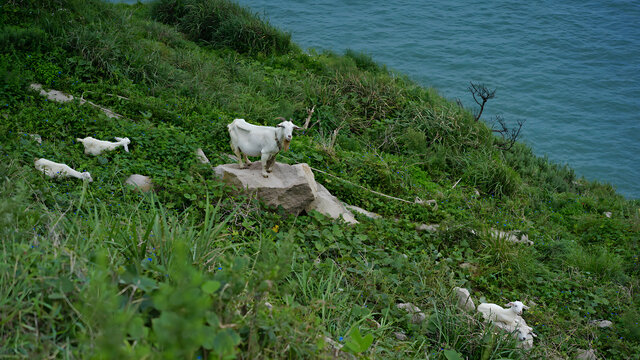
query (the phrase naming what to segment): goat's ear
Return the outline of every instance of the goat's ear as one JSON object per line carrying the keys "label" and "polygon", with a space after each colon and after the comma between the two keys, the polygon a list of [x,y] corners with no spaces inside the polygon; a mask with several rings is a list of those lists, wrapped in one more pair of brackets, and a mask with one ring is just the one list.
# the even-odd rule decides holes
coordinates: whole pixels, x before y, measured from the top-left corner
{"label": "goat's ear", "polygon": [[506,307],[511,307],[515,305],[513,302],[509,302],[509,303],[504,306]]}
{"label": "goat's ear", "polygon": [[279,123],[276,127],[284,128],[284,124],[283,126],[281,122],[280,125]]}
{"label": "goat's ear", "polygon": [[293,125],[293,129],[296,130],[301,130],[302,128],[296,125]]}
{"label": "goat's ear", "polygon": [[537,334],[533,333],[535,332],[530,332],[530,334],[534,337],[538,337]]}
{"label": "goat's ear", "polygon": [[530,309],[529,308],[528,306],[524,305],[523,304],[523,309],[526,310]]}

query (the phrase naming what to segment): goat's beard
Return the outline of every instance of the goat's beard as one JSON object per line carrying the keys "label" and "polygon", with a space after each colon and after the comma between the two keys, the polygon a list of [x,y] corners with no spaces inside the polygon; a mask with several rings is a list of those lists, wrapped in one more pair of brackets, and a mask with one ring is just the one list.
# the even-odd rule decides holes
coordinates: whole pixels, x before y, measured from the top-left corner
{"label": "goat's beard", "polygon": [[284,141],[283,139],[283,149],[284,151],[288,151],[289,149],[290,141],[289,141],[285,139]]}

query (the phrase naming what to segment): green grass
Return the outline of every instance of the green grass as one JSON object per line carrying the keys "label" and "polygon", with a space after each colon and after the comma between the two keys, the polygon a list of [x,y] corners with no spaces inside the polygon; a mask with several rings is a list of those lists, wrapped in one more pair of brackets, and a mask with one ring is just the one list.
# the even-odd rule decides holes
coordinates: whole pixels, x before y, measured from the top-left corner
{"label": "green grass", "polygon": [[[535,156],[527,145],[517,144],[509,153],[496,149],[491,131],[464,109],[381,65],[362,53],[303,52],[284,34],[245,9],[227,1],[161,1],[148,5],[114,5],[95,1],[49,0],[40,2],[17,0],[0,7],[0,197],[1,270],[0,275],[0,358],[332,358],[335,353],[325,336],[341,344],[359,358],[530,358],[573,357],[578,349],[594,347],[603,358],[628,359],[640,352],[637,320],[639,275],[640,203],[622,198],[609,185],[577,179],[572,169]],[[214,165],[228,162],[227,124],[237,117],[272,126],[283,115],[300,125],[313,105],[312,129],[297,134],[289,152],[278,155],[279,162],[304,162],[340,179],[316,171],[315,178],[340,199],[384,216],[349,227],[316,213],[295,217],[267,211],[253,199],[234,195],[193,154],[201,147]],[[530,352],[518,350],[509,335],[495,333],[478,318],[455,309],[450,291],[455,285],[470,288],[475,301],[502,303],[518,299],[532,306],[524,317],[539,336]],[[74,168],[91,172],[94,183],[48,179],[34,169],[33,159],[42,157],[66,163]],[[120,149],[95,157],[85,156],[75,137],[130,137],[129,153]],[[79,102],[52,103],[27,88],[33,82],[89,100],[123,115],[120,119],[107,118],[99,109]],[[144,195],[122,185],[132,172],[153,177],[154,194]],[[488,236],[491,229],[523,232],[535,243],[530,248]],[[437,207],[395,201],[373,194],[362,187],[413,202],[416,197],[437,200]],[[398,303],[415,303],[428,317],[417,325]],[[416,232],[419,223],[440,223],[441,232]],[[614,321],[612,329],[596,329],[588,323],[598,318]],[[28,135],[38,133],[44,141],[40,145]],[[408,339],[399,341],[393,333],[402,331]],[[330,134],[339,128],[333,147]]]}

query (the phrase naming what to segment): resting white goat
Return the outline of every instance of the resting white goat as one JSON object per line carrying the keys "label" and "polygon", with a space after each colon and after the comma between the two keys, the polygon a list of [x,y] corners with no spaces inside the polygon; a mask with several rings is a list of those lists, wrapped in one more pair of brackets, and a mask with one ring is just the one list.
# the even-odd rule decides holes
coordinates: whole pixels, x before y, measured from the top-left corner
{"label": "resting white goat", "polygon": [[86,137],[83,139],[77,138],[76,141],[83,143],[85,150],[85,154],[100,155],[103,151],[108,150],[113,150],[119,146],[123,146],[124,150],[128,153],[128,144],[130,144],[130,140],[128,138],[124,138],[114,137],[118,142],[113,142],[101,140],[96,139],[92,137]]}
{"label": "resting white goat", "polygon": [[527,325],[524,319],[520,316],[517,316],[512,324],[506,324],[499,322],[493,322],[496,326],[510,333],[514,334],[519,342],[517,346],[527,349],[533,348],[533,338],[538,336],[533,332],[533,328]]}
{"label": "resting white goat", "polygon": [[496,304],[488,303],[483,303],[477,306],[477,311],[482,313],[485,320],[486,321],[500,322],[509,325],[514,324],[516,317],[522,314],[522,311],[529,308],[519,301],[515,301],[504,305],[510,308],[505,309],[500,306]]}
{"label": "resting white goat", "polygon": [[259,126],[247,123],[244,119],[235,119],[228,127],[231,140],[230,144],[233,151],[237,157],[241,168],[245,168],[244,160],[247,164],[251,164],[246,156],[261,156],[262,170],[262,176],[266,178],[271,171],[277,154],[283,149],[287,152],[292,136],[292,131],[300,128],[284,118],[277,118],[284,120],[275,127]]}
{"label": "resting white goat", "polygon": [[81,173],[69,167],[68,165],[54,162],[46,159],[39,159],[35,160],[34,164],[36,169],[43,172],[46,175],[52,178],[61,177],[73,177],[91,182],[94,181],[93,180],[89,172],[83,172]]}

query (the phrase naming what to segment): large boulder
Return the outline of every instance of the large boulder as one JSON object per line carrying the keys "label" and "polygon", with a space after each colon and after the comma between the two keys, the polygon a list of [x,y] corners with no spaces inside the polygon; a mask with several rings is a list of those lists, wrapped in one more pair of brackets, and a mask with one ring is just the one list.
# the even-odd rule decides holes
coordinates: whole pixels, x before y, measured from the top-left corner
{"label": "large boulder", "polygon": [[225,182],[247,192],[256,194],[267,206],[282,206],[286,212],[297,215],[306,209],[309,204],[316,198],[318,190],[312,170],[306,163],[291,165],[280,163],[275,163],[268,178],[264,178],[261,173],[262,166],[260,162],[254,162],[247,168],[242,168],[237,164],[223,164],[214,168],[215,175]]}
{"label": "large boulder", "polygon": [[344,205],[321,184],[317,184],[318,189],[316,198],[307,206],[306,211],[308,212],[315,210],[332,218],[335,219],[342,217],[345,222],[352,224],[358,223],[358,222],[350,211],[346,209]]}

